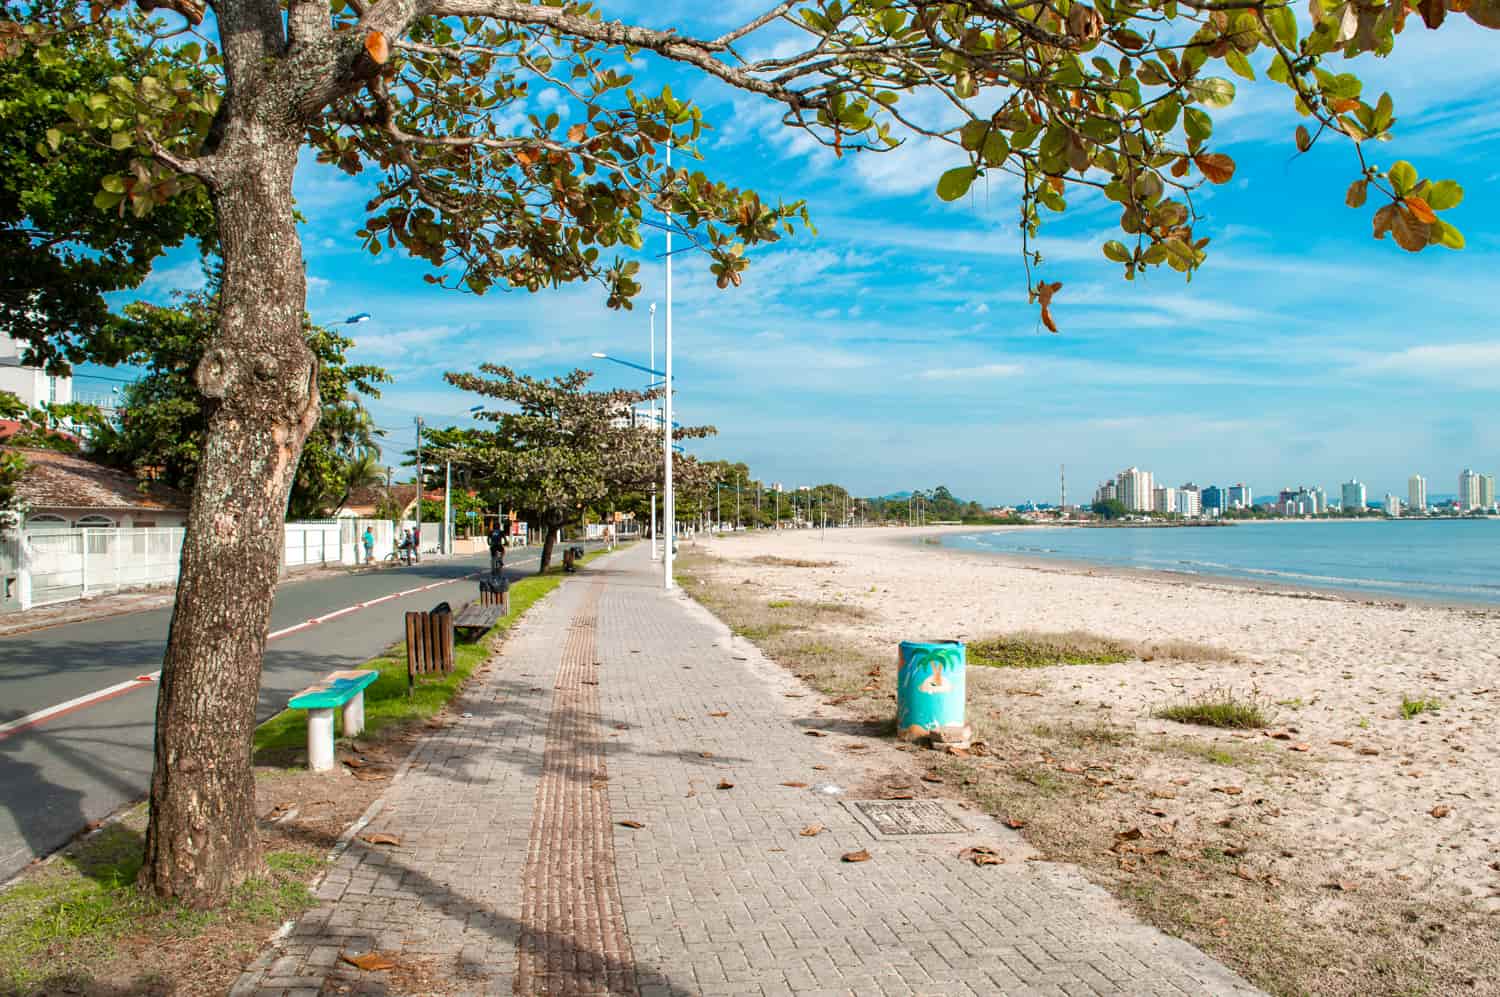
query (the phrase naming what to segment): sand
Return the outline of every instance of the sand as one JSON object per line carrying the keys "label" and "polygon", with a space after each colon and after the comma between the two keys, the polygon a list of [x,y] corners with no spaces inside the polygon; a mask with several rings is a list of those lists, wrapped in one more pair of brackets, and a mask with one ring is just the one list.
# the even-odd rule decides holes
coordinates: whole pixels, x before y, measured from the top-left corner
{"label": "sand", "polygon": [[[848,600],[870,610],[867,619],[832,623],[839,636],[891,655],[900,639],[961,639],[1020,630],[1081,631],[1130,640],[1198,642],[1231,652],[1233,660],[1144,662],[1005,671],[1037,693],[1013,699],[1016,713],[1036,722],[1107,718],[1145,740],[1185,738],[1279,752],[1277,764],[1235,773],[1243,794],[1214,793],[1200,765],[1187,786],[1170,754],[1130,776],[1140,783],[1182,786],[1173,828],[1225,823],[1252,798],[1301,876],[1315,875],[1354,890],[1364,883],[1403,883],[1413,899],[1426,898],[1494,915],[1500,910],[1500,723],[1500,612],[1262,589],[1238,583],[1042,564],[947,549],[918,541],[938,530],[872,529],[742,534],[704,542],[734,582],[749,580],[779,598]],[[1152,719],[1152,709],[1223,686],[1267,701],[1273,722],[1265,731],[1227,732]],[[751,563],[759,555],[834,561],[833,567],[811,569]],[[1404,720],[1402,696],[1436,699],[1441,709]]]}

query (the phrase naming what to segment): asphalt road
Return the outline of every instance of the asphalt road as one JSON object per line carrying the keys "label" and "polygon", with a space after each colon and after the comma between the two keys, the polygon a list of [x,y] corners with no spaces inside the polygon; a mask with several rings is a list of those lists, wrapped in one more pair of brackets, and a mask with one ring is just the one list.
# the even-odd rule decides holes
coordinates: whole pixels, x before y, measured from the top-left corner
{"label": "asphalt road", "polygon": [[[151,772],[156,683],[141,683],[137,688],[0,737],[0,883],[37,857],[54,851],[89,823],[146,794]],[[489,566],[487,554],[404,567],[287,583],[278,589],[272,614],[271,633],[354,604],[435,583],[441,586],[357,610],[271,641],[265,653],[257,720],[264,720],[282,709],[290,696],[332,670],[357,666],[402,637],[404,611],[427,609],[444,600],[458,604],[477,595],[477,581],[466,577]],[[60,626],[0,639],[0,724],[160,669],[171,610],[162,609]],[[513,550],[507,557],[507,576],[517,578],[536,570],[537,550]]]}

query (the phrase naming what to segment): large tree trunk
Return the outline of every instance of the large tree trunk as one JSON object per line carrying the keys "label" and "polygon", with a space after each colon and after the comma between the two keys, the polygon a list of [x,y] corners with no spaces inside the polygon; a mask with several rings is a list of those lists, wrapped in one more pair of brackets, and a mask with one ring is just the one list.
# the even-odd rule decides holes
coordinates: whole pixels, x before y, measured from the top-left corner
{"label": "large tree trunk", "polygon": [[547,522],[545,526],[545,535],[543,547],[540,557],[538,574],[545,574],[551,562],[552,557],[560,532],[560,524]]}
{"label": "large tree trunk", "polygon": [[230,167],[212,185],[224,266],[219,325],[196,375],[209,411],[209,431],[192,499],[157,707],[155,754],[142,882],[156,893],[203,907],[218,902],[262,866],[255,823],[251,751],[264,647],[273,595],[279,572],[285,512],[301,449],[319,411],[314,361],[301,333],[306,281],[292,208],[292,185],[300,134],[289,124],[266,124],[276,116],[255,112],[235,115],[218,149],[218,159]]}

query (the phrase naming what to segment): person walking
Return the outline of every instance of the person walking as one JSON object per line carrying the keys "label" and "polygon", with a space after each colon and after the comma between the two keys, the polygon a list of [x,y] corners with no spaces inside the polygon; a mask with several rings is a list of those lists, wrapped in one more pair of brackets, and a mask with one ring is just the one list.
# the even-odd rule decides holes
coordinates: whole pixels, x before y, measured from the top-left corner
{"label": "person walking", "polygon": [[492,528],[487,537],[489,550],[491,558],[491,574],[498,574],[503,570],[505,549],[504,545],[505,535],[498,521]]}
{"label": "person walking", "polygon": [[362,536],[362,541],[365,554],[365,562],[367,565],[373,563],[374,559],[373,551],[374,547],[375,539],[371,529],[368,524]]}

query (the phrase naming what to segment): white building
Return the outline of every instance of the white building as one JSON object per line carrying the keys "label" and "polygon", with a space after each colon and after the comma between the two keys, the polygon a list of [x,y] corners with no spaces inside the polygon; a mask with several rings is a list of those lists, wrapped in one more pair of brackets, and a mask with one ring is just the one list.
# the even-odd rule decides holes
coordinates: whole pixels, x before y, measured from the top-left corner
{"label": "white building", "polygon": [[1154,488],[1152,510],[1159,513],[1172,513],[1176,511],[1176,503],[1179,489],[1168,486]]}
{"label": "white building", "polygon": [[1494,511],[1496,504],[1496,483],[1495,476],[1491,474],[1481,475],[1480,486],[1480,507],[1487,511]]}
{"label": "white building", "polygon": [[1387,516],[1398,517],[1402,516],[1402,504],[1400,498],[1391,493],[1386,493],[1385,500],[1385,512]]}
{"label": "white building", "polygon": [[1328,510],[1328,502],[1326,492],[1319,486],[1313,488],[1309,494],[1312,500],[1312,510],[1313,514],[1325,514]]}
{"label": "white building", "polygon": [[1227,497],[1228,509],[1248,509],[1254,506],[1253,489],[1244,483],[1238,483],[1229,487]]}
{"label": "white building", "polygon": [[1481,507],[1481,475],[1465,467],[1459,475],[1457,499],[1460,511],[1467,512]]}
{"label": "white building", "polygon": [[1195,487],[1186,487],[1175,489],[1174,506],[1173,511],[1187,518],[1198,518],[1202,515],[1201,498],[1201,492]]}
{"label": "white building", "polygon": [[1341,507],[1346,512],[1351,510],[1362,512],[1367,508],[1367,495],[1366,486],[1357,480],[1352,479],[1342,484],[1341,489]]}
{"label": "white building", "polygon": [[16,340],[0,334],[0,391],[6,391],[16,395],[23,403],[32,408],[39,408],[45,404],[64,404],[73,401],[72,378],[65,376],[60,377],[49,375],[41,368],[23,365],[21,357],[22,347]]}
{"label": "white building", "polygon": [[1126,509],[1133,512],[1145,512],[1153,509],[1153,477],[1150,471],[1143,471],[1135,467],[1131,467],[1117,474],[1116,485],[1116,496]]}
{"label": "white building", "polygon": [[1427,481],[1421,474],[1413,474],[1408,480],[1408,498],[1407,503],[1409,510],[1417,514],[1425,514],[1427,507]]}

